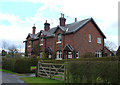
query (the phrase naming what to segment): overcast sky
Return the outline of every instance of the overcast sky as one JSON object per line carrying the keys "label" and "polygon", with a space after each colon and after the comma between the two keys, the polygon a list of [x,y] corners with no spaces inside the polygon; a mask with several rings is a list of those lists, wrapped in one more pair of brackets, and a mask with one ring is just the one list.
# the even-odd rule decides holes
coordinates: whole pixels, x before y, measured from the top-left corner
{"label": "overcast sky", "polygon": [[28,34],[28,33],[32,33],[32,28],[33,24],[35,24],[37,28],[36,31],[39,32],[39,31],[44,29],[44,24],[45,20],[49,20],[47,21],[49,22],[51,27],[55,27],[55,26],[59,25],[59,18],[61,13],[65,14],[66,22],[66,23],[70,23],[74,22],[74,18],[77,18],[78,22],[79,21],[83,19],[90,18],[92,17],[105,35],[106,35],[107,39],[104,41],[111,41],[115,43],[118,47],[118,0],[4,0],[0,0],[0,45],[2,40],[6,40],[10,43],[23,44],[24,46],[23,42],[26,38]]}

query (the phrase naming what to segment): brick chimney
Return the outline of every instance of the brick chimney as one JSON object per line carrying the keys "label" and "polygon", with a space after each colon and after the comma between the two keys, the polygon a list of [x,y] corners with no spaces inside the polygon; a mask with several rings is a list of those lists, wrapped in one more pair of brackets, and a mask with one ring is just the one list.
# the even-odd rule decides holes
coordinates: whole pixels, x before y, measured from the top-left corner
{"label": "brick chimney", "polygon": [[61,17],[59,18],[60,22],[60,26],[65,26],[66,19],[64,18],[64,14],[61,13]]}
{"label": "brick chimney", "polygon": [[46,21],[44,24],[44,31],[48,31],[50,29],[50,25],[51,24],[47,23],[47,19]]}
{"label": "brick chimney", "polygon": [[35,24],[34,24],[32,28],[32,34],[35,34],[36,29]]}

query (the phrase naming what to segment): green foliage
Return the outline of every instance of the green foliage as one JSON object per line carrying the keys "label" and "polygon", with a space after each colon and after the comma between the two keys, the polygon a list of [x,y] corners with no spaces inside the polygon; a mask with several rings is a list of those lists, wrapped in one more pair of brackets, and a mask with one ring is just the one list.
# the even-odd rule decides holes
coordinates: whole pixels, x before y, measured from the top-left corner
{"label": "green foliage", "polygon": [[32,53],[36,56],[39,56],[40,54],[40,48],[41,50],[39,43],[38,43],[34,46],[33,51]]}
{"label": "green foliage", "polygon": [[6,56],[7,54],[8,53],[4,50],[2,50],[2,56]]}
{"label": "green foliage", "polygon": [[95,56],[96,58],[95,53],[89,52],[87,52],[83,55],[81,56],[84,58],[95,58]]}
{"label": "green foliage", "polygon": [[48,58],[47,57],[47,53],[43,52],[42,53],[42,59]]}
{"label": "green foliage", "polygon": [[68,74],[71,75],[68,80],[69,80],[69,83],[118,83],[119,79],[118,81],[118,61],[72,61],[67,65],[69,65],[68,68]]}
{"label": "green foliage", "polygon": [[5,69],[15,72],[22,73],[26,73],[30,72],[30,59],[26,58],[8,58],[6,57],[2,59],[2,68]]}

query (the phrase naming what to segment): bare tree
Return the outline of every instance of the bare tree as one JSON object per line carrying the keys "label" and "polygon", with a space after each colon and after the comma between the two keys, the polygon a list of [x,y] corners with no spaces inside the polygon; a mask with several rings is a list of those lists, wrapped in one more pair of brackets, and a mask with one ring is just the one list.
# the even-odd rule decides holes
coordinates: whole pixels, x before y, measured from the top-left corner
{"label": "bare tree", "polygon": [[8,48],[8,51],[10,56],[15,57],[15,54],[19,53],[18,52],[18,51],[17,47],[13,44],[14,45],[10,45]]}
{"label": "bare tree", "polygon": [[115,45],[116,44],[111,41],[107,41],[106,40],[105,45],[110,51],[115,51],[113,50],[117,48],[117,46]]}
{"label": "bare tree", "polygon": [[6,50],[8,48],[8,44],[6,40],[3,40],[1,44],[1,46],[2,50]]}

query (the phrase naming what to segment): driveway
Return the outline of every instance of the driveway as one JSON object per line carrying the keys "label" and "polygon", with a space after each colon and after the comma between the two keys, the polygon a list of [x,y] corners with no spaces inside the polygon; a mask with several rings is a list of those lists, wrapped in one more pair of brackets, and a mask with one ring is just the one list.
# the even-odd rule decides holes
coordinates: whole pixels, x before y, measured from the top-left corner
{"label": "driveway", "polygon": [[[16,84],[20,83],[24,83],[24,85],[29,85],[27,84],[22,80],[19,78],[21,77],[13,74],[11,74],[4,72],[2,72],[2,83],[10,83],[8,85],[11,83],[18,83]],[[1,85],[5,85],[7,84],[3,84]]]}

